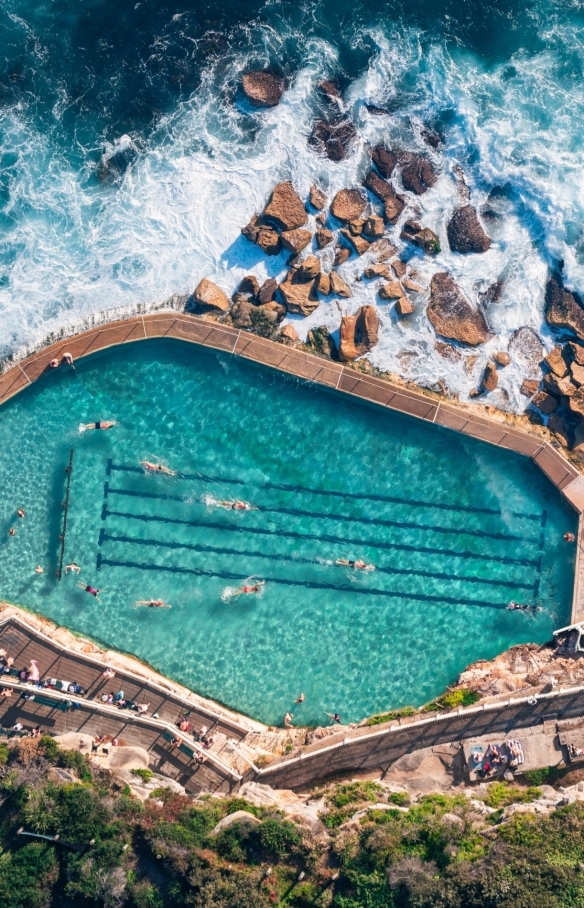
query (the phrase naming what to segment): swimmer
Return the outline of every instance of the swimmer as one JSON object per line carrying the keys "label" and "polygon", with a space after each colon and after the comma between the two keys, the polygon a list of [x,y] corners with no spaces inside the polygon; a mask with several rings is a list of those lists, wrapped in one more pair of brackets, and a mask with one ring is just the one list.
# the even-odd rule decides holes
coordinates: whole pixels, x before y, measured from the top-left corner
{"label": "swimmer", "polygon": [[172,476],[176,475],[176,472],[161,464],[157,464],[146,461],[140,461],[140,465],[142,465],[146,471],[153,472],[160,472],[166,475]]}
{"label": "swimmer", "polygon": [[13,527],[11,527],[8,532],[9,532],[9,536],[13,537],[14,536],[18,533],[17,532]]}
{"label": "swimmer", "polygon": [[294,700],[294,703],[300,703],[304,702],[305,698],[305,694],[303,693],[301,693],[299,697]]}
{"label": "swimmer", "polygon": [[74,562],[71,562],[71,563],[65,566],[65,574],[69,574],[69,571],[78,575],[81,571],[81,567]]}
{"label": "swimmer", "polygon": [[35,573],[40,575],[40,574],[44,573],[44,570],[42,566],[38,565],[37,565],[34,570]]}
{"label": "swimmer", "polygon": [[240,510],[245,511],[258,510],[258,508],[248,503],[241,500],[218,500],[215,502],[216,506],[231,510]]}
{"label": "swimmer", "polygon": [[101,592],[106,592],[106,590],[98,589],[79,581],[78,581],[77,585],[85,591],[94,596],[95,599],[99,602],[99,598],[98,594]]}
{"label": "swimmer", "polygon": [[361,560],[337,559],[335,564],[341,566],[345,566],[367,571],[375,571],[375,566],[367,563]]}
{"label": "swimmer", "polygon": [[262,588],[264,587],[265,583],[264,581],[260,581],[252,585],[244,584],[242,587],[238,588],[238,592],[244,594],[257,593],[261,592]]}
{"label": "swimmer", "polygon": [[289,712],[285,713],[284,722],[285,727],[290,728],[294,727],[293,726],[291,721],[294,715]]}
{"label": "swimmer", "polygon": [[339,724],[341,723],[341,719],[340,714],[336,713],[331,714],[326,711],[325,712],[325,713],[329,718],[331,721]]}
{"label": "swimmer", "polygon": [[540,606],[522,604],[512,601],[507,605],[506,610],[517,610],[526,612],[534,614],[542,610]]}
{"label": "swimmer", "polygon": [[563,536],[564,541],[566,542],[573,543],[575,540],[575,536],[574,534],[570,532],[566,532]]}
{"label": "swimmer", "polygon": [[107,421],[98,421],[90,423],[84,424],[79,424],[79,431],[93,430],[93,429],[97,430],[101,429],[106,430],[111,428],[118,424],[117,421],[111,420]]}
{"label": "swimmer", "polygon": [[152,608],[171,608],[171,605],[166,603],[160,599],[151,599],[149,600],[139,600],[135,602],[135,606],[139,607],[140,606]]}
{"label": "swimmer", "polygon": [[25,510],[21,508],[18,508],[16,514],[17,512],[17,516],[22,519],[23,518],[25,517]]}
{"label": "swimmer", "polygon": [[69,365],[73,367],[74,361],[72,354],[70,352],[66,352],[62,355],[62,360],[60,361],[64,364]]}

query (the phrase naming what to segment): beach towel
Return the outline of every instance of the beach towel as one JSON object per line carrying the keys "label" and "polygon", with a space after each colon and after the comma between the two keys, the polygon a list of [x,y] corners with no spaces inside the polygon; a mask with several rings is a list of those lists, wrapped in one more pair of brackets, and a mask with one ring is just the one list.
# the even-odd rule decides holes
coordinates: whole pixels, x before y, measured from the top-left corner
{"label": "beach towel", "polygon": [[505,742],[508,750],[510,763],[514,765],[520,765],[525,762],[525,759],[523,747],[520,741],[516,740],[510,740]]}

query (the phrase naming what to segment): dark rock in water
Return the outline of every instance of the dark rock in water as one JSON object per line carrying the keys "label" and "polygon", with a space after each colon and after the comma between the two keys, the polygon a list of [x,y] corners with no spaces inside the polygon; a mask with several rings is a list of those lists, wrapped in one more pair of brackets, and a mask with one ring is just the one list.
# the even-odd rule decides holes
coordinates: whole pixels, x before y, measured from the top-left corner
{"label": "dark rock in water", "polygon": [[444,140],[442,135],[435,129],[429,126],[426,126],[421,129],[420,134],[423,140],[433,149],[437,149]]}
{"label": "dark rock in water", "polygon": [[280,237],[276,230],[267,226],[261,226],[258,231],[255,242],[267,255],[277,255],[281,249],[281,244]]}
{"label": "dark rock in water", "polygon": [[498,376],[497,367],[494,362],[489,361],[486,366],[484,372],[481,384],[484,390],[490,392],[495,390],[498,384]]}
{"label": "dark rock in water", "polygon": [[358,133],[353,125],[348,119],[335,124],[322,120],[317,120],[308,141],[310,146],[327,157],[330,161],[338,162],[344,159],[351,150]]}
{"label": "dark rock in water", "polygon": [[354,189],[343,189],[336,193],[330,208],[331,213],[334,217],[343,222],[349,222],[360,217],[366,207],[367,201],[366,197],[358,190]]}
{"label": "dark rock in water", "polygon": [[318,84],[318,88],[327,100],[335,102],[341,98],[341,92],[338,83],[334,80],[329,79],[323,81]]}
{"label": "dark rock in water", "polygon": [[242,87],[246,96],[255,107],[272,107],[277,106],[281,98],[285,88],[283,81],[267,70],[261,71],[253,71],[244,75],[242,81]]}
{"label": "dark rock in water", "polygon": [[261,305],[273,301],[274,295],[278,288],[278,282],[273,278],[268,278],[262,285],[258,292],[257,297]]}
{"label": "dark rock in water", "polygon": [[310,190],[309,197],[309,202],[311,206],[320,211],[325,207],[327,199],[324,191],[315,185],[313,185]]}
{"label": "dark rock in water", "polygon": [[364,181],[364,186],[384,202],[385,208],[385,215],[388,222],[394,224],[399,218],[405,205],[405,201],[402,196],[398,195],[390,184],[379,176],[375,171],[371,170],[367,175]]}
{"label": "dark rock in water", "polygon": [[307,214],[303,203],[290,181],[277,184],[263,213],[263,218],[273,223],[280,229],[284,231],[288,231],[305,226],[307,219]]}
{"label": "dark rock in water", "polygon": [[223,312],[227,312],[231,306],[231,302],[225,293],[213,282],[203,277],[197,286],[193,294],[193,298],[198,309],[205,311],[215,310]]}
{"label": "dark rock in water", "polygon": [[259,232],[261,221],[258,215],[254,214],[246,226],[241,229],[241,233],[252,243],[256,243]]}
{"label": "dark rock in water", "polygon": [[570,357],[580,366],[584,366],[584,347],[578,343],[571,341],[567,345]]}
{"label": "dark rock in water", "polygon": [[438,254],[441,250],[440,242],[438,236],[429,228],[423,228],[415,222],[407,221],[402,228],[401,237],[417,245],[423,249],[426,254],[433,255]]}
{"label": "dark rock in water", "polygon": [[242,279],[233,297],[234,301],[237,296],[239,298],[244,297],[252,297],[253,299],[257,299],[260,290],[259,283],[254,275],[248,275]]}
{"label": "dark rock in water", "polygon": [[318,249],[322,249],[334,241],[334,234],[329,230],[324,228],[317,231],[315,235],[316,243]]}
{"label": "dark rock in water", "polygon": [[449,274],[443,272],[433,275],[431,283],[431,298],[427,308],[427,314],[430,321],[439,335],[473,346],[483,343],[491,337],[488,327],[482,313],[473,307]]}
{"label": "dark rock in water", "polygon": [[548,280],[545,299],[545,316],[547,323],[553,327],[573,331],[579,338],[584,339],[584,309],[580,297],[564,288],[559,275],[554,275]]}
{"label": "dark rock in water", "polygon": [[486,252],[491,247],[491,240],[481,226],[475,208],[471,205],[467,205],[455,210],[447,226],[447,232],[449,244],[452,251],[465,254]]}
{"label": "dark rock in water", "polygon": [[547,373],[543,379],[543,386],[545,390],[559,398],[565,397],[570,398],[575,395],[578,386],[572,382],[570,374],[561,379],[552,373]]}
{"label": "dark rock in water", "polygon": [[373,163],[383,178],[388,179],[390,178],[397,164],[397,155],[382,145],[378,145],[371,149],[370,153],[371,159]]}
{"label": "dark rock in water", "polygon": [[321,326],[308,332],[307,339],[307,344],[314,352],[328,357],[334,360],[338,360],[338,351],[334,340],[329,333],[325,326]]}
{"label": "dark rock in water", "polygon": [[437,182],[437,177],[430,162],[425,158],[420,155],[413,153],[401,153],[399,156],[401,167],[401,172],[402,182],[405,189],[413,192],[418,195],[423,194]]}
{"label": "dark rock in water", "polygon": [[362,306],[355,315],[343,317],[341,321],[339,357],[341,361],[348,361],[353,360],[371,350],[378,340],[379,319],[376,308],[372,306]]}
{"label": "dark rock in water", "polygon": [[504,288],[504,279],[500,279],[488,285],[486,289],[478,290],[478,297],[485,306],[499,302]]}
{"label": "dark rock in water", "polygon": [[138,150],[127,135],[116,146],[113,151],[104,153],[97,167],[97,176],[102,182],[110,183],[120,179],[126,172],[138,156]]}
{"label": "dark rock in water", "polygon": [[289,251],[297,254],[303,250],[310,242],[312,238],[311,231],[304,228],[296,228],[298,229],[282,232],[281,237],[282,246]]}
{"label": "dark rock in water", "polygon": [[370,216],[364,222],[362,230],[363,234],[373,240],[380,238],[384,235],[385,229],[385,225],[383,219],[377,216]]}
{"label": "dark rock in water", "polygon": [[366,103],[365,107],[368,112],[369,113],[374,116],[388,116],[389,112],[388,110],[372,104]]}

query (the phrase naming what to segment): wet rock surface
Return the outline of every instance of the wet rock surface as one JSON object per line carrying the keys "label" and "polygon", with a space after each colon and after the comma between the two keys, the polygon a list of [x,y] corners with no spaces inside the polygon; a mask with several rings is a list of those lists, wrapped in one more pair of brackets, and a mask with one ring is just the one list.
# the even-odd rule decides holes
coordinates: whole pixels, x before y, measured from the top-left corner
{"label": "wet rock surface", "polygon": [[357,132],[353,124],[348,120],[332,123],[321,119],[316,121],[308,141],[310,146],[316,151],[334,162],[342,161],[350,152],[357,137]]}
{"label": "wet rock surface", "polygon": [[449,274],[442,272],[434,275],[431,282],[431,298],[427,308],[427,314],[437,333],[446,338],[456,340],[462,343],[474,346],[483,343],[491,337],[484,317],[480,311],[474,308]]}
{"label": "wet rock surface", "polygon": [[268,70],[258,70],[244,74],[242,81],[242,87],[243,91],[246,96],[254,106],[267,108],[277,106],[280,101],[285,89],[284,82]]}
{"label": "wet rock surface", "polygon": [[437,176],[432,165],[428,159],[416,153],[400,152],[399,157],[401,168],[401,178],[405,189],[418,195],[422,195],[437,182]]}
{"label": "wet rock surface", "polygon": [[193,294],[193,299],[195,303],[195,308],[201,311],[212,311],[227,312],[231,306],[231,302],[228,296],[214,283],[206,278],[203,278],[197,286]]}
{"label": "wet rock surface", "polygon": [[464,254],[473,253],[484,253],[491,247],[491,241],[481,225],[475,208],[471,205],[467,205],[455,210],[447,226],[447,234],[450,247],[452,251]]}
{"label": "wet rock surface", "polygon": [[331,204],[330,210],[332,215],[339,220],[345,223],[352,221],[360,217],[366,206],[367,200],[363,193],[355,189],[344,189],[337,192]]}
{"label": "wet rock surface", "polygon": [[549,280],[546,287],[545,306],[545,317],[549,325],[555,328],[568,330],[573,332],[579,337],[584,339],[584,310],[581,299],[575,294],[565,289],[559,276],[554,274]]}
{"label": "wet rock surface", "polygon": [[365,306],[360,308],[355,315],[345,316],[341,319],[339,357],[341,361],[348,361],[353,360],[369,351],[377,342],[378,338],[379,318],[374,306]]}
{"label": "wet rock surface", "polygon": [[378,145],[371,149],[370,153],[371,159],[373,163],[383,178],[388,179],[391,177],[397,164],[397,155],[393,152],[382,145]]}
{"label": "wet rock surface", "polygon": [[307,215],[304,204],[290,180],[279,184],[275,187],[263,214],[263,219],[270,222],[283,231],[290,231],[305,226],[307,219]]}
{"label": "wet rock surface", "polygon": [[408,221],[403,225],[401,236],[405,239],[423,249],[426,254],[431,255],[437,255],[441,250],[440,242],[436,233],[428,227],[421,227],[421,225],[413,221]]}

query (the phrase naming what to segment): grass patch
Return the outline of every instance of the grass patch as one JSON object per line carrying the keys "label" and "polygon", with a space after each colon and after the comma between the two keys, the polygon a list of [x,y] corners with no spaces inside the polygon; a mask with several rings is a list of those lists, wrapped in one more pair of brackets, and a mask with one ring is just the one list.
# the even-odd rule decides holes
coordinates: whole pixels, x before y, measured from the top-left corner
{"label": "grass patch", "polygon": [[450,710],[462,707],[468,707],[480,701],[480,697],[475,691],[462,688],[456,690],[450,691],[422,707],[424,712],[432,712],[438,710]]}
{"label": "grass patch", "polygon": [[401,718],[412,716],[418,714],[418,710],[412,707],[407,706],[396,710],[370,717],[364,724],[367,726],[373,726],[387,722],[398,720]]}
{"label": "grass patch", "polygon": [[489,789],[484,801],[487,806],[498,810],[515,803],[528,803],[538,798],[541,794],[541,789],[533,786],[526,788],[515,787],[504,781],[489,783]]}

